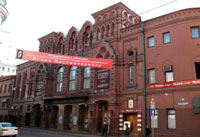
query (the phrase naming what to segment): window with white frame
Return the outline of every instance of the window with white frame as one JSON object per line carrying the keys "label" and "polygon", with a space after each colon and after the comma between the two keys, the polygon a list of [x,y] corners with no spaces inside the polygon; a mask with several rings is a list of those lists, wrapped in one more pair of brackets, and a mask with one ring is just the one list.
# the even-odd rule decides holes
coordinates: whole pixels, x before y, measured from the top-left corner
{"label": "window with white frame", "polygon": [[170,82],[174,81],[173,75],[173,71],[167,71],[169,72],[165,72],[165,74],[166,82]]}
{"label": "window with white frame", "polygon": [[200,31],[199,27],[191,27],[192,37],[193,39],[198,38],[200,38]]}
{"label": "window with white frame", "polygon": [[154,37],[155,36],[152,36],[148,38],[148,46],[150,47],[154,47],[155,46]]}
{"label": "window with white frame", "polygon": [[132,65],[130,66],[129,67],[129,74],[130,82],[128,83],[133,84],[134,84],[134,66]]}
{"label": "window with white frame", "polygon": [[174,81],[174,75],[173,77],[174,73],[173,75],[173,69],[172,65],[167,65],[169,66],[164,66],[165,80],[166,82],[170,82]]}
{"label": "window with white frame", "polygon": [[63,87],[63,79],[64,67],[60,67],[58,70],[57,75],[57,92],[61,92]]}
{"label": "window with white frame", "polygon": [[85,69],[84,67],[84,83],[83,88],[85,89],[90,88],[90,73],[91,75],[90,67],[86,67]]}
{"label": "window with white frame", "polygon": [[69,90],[76,90],[76,74],[77,66],[72,66],[70,70],[70,79]]}
{"label": "window with white frame", "polygon": [[167,109],[168,119],[168,129],[176,129],[176,114],[175,109],[169,109],[168,111]]}
{"label": "window with white frame", "polygon": [[163,33],[163,40],[164,44],[170,43],[171,39],[170,41],[170,33],[168,31],[167,33]]}
{"label": "window with white frame", "polygon": [[148,69],[149,83],[150,84],[152,84],[156,82],[155,75],[155,69],[153,67],[152,69]]}

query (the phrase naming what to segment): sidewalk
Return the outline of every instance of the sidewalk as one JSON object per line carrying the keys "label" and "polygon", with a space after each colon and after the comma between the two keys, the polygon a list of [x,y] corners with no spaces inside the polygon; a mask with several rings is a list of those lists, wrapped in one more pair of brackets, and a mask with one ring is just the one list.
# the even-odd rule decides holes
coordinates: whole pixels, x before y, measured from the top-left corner
{"label": "sidewalk", "polygon": [[[26,127],[19,127],[20,130],[30,130],[39,132],[43,132],[45,131],[58,134],[63,135],[71,136],[82,137],[101,137],[101,135],[96,135],[90,134],[86,132],[83,131],[83,132],[78,131],[78,132],[66,130],[51,129],[42,128],[38,128]],[[109,137],[115,137],[113,136],[106,136]]]}

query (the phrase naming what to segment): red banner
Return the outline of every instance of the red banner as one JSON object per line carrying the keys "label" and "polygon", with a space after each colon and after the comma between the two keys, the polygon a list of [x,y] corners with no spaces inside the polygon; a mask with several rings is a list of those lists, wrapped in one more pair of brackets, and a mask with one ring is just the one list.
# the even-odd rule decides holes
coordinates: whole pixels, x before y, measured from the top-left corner
{"label": "red banner", "polygon": [[173,82],[165,83],[153,84],[147,85],[148,90],[149,89],[160,88],[164,88],[173,87],[182,86],[191,85],[200,84],[200,79],[196,80],[191,80],[183,81]]}
{"label": "red banner", "polygon": [[47,63],[54,64],[66,65],[75,66],[87,67],[98,68],[112,69],[112,60],[110,59],[91,58],[90,58],[75,56],[70,56],[55,54],[46,53],[40,52],[29,51],[23,50],[19,50],[18,48],[16,58],[19,59],[27,60],[37,62]]}

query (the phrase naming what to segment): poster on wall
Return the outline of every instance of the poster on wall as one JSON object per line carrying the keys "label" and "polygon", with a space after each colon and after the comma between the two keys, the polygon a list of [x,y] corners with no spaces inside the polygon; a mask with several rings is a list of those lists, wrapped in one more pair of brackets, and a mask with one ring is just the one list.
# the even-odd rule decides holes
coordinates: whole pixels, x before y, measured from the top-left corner
{"label": "poster on wall", "polygon": [[97,89],[105,89],[109,88],[109,70],[107,69],[100,69],[98,70],[97,71]]}
{"label": "poster on wall", "polygon": [[59,124],[62,124],[63,120],[63,116],[61,115],[59,115]]}
{"label": "poster on wall", "polygon": [[134,108],[134,105],[133,102],[134,104],[133,100],[128,100],[128,108]]}
{"label": "poster on wall", "polygon": [[58,54],[53,54],[41,52],[37,52],[33,51],[22,50],[18,49],[16,54],[16,58],[19,59],[27,60],[31,61],[44,63],[57,64],[64,65],[75,66],[88,67],[95,68],[99,68],[112,69],[112,60],[110,59],[93,58],[89,58],[77,56],[69,56]]}
{"label": "poster on wall", "polygon": [[73,116],[73,125],[76,126],[77,124],[77,116]]}

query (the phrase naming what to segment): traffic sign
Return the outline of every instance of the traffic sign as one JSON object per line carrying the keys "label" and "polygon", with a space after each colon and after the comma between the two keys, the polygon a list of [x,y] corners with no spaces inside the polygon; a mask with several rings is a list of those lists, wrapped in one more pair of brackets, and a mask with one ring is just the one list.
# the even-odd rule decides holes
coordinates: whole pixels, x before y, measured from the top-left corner
{"label": "traffic sign", "polygon": [[150,107],[151,109],[155,109],[155,103],[154,98],[151,98]]}
{"label": "traffic sign", "polygon": [[154,109],[150,109],[150,112],[151,116],[155,116],[155,109],[153,108]]}

